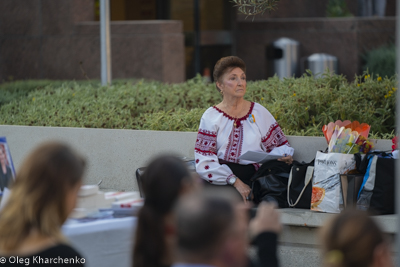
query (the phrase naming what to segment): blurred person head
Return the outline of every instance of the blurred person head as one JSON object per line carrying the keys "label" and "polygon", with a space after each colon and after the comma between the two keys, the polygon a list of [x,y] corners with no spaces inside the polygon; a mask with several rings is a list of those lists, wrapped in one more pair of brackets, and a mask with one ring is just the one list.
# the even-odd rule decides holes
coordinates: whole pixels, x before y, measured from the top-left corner
{"label": "blurred person head", "polygon": [[[246,70],[246,66],[243,60],[236,56],[227,56],[229,57],[224,57],[218,60],[214,67],[213,74],[214,82],[215,80],[217,90],[221,93],[223,93],[223,88],[228,82],[226,78],[228,78],[227,75],[232,71],[238,67],[245,76]],[[246,83],[244,83],[244,87],[246,87]]]}
{"label": "blurred person head", "polygon": [[45,237],[53,237],[63,239],[60,230],[61,225],[63,224],[75,206],[76,202],[77,194],[80,188],[85,167],[85,160],[74,152],[66,145],[55,142],[50,142],[41,145],[32,151],[23,162],[18,172],[14,183],[11,189],[11,193],[0,215],[0,250],[5,251],[12,251],[18,249],[19,245],[34,231],[39,235]]}
{"label": "blurred person head", "polygon": [[185,196],[180,199],[175,209],[177,258],[177,262],[186,263],[205,264],[220,267],[232,267],[247,266],[247,247],[248,243],[247,232],[248,215],[247,208],[238,195],[232,190],[220,188],[218,190],[207,188],[202,192]]}
{"label": "blurred person head", "polygon": [[180,158],[169,155],[161,155],[151,160],[143,174],[142,185],[145,198],[144,205],[138,213],[138,223],[135,236],[135,244],[133,252],[133,267],[154,266],[152,267],[167,265],[171,264],[171,252],[169,251],[168,238],[172,231],[170,223],[168,221],[174,205],[180,195],[190,192],[194,189],[194,180],[185,163]]}
{"label": "blurred person head", "polygon": [[338,267],[364,267],[393,266],[389,245],[385,239],[383,233],[378,226],[366,212],[357,210],[350,209],[343,212],[335,217],[322,228],[321,235],[323,245],[325,266]]}

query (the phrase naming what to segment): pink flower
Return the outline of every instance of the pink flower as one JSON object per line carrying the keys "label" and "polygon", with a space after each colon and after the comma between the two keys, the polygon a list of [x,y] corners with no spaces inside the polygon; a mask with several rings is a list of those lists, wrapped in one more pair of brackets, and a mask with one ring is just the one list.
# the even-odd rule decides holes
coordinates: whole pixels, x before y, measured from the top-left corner
{"label": "pink flower", "polygon": [[392,140],[393,145],[392,146],[392,151],[396,150],[397,148],[398,141],[398,137],[396,135]]}

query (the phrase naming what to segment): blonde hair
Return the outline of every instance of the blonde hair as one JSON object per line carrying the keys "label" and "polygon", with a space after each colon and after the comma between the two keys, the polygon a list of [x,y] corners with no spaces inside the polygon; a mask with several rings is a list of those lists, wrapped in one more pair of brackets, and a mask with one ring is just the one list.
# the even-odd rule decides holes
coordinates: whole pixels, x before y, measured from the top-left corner
{"label": "blonde hair", "polygon": [[344,267],[363,267],[372,265],[373,259],[374,251],[377,246],[385,242],[383,233],[374,221],[370,218],[366,212],[355,210],[346,210],[337,216],[322,228],[320,235],[323,244],[324,252],[325,266]]}
{"label": "blonde hair", "polygon": [[85,166],[85,162],[83,158],[74,153],[69,147],[63,144],[55,142],[42,144],[31,152],[29,156],[24,161],[16,176],[15,183],[13,184],[10,196],[0,215],[0,250],[7,252],[15,250],[22,243],[32,230],[36,230],[42,236],[61,238],[60,228],[69,215],[67,210],[66,201],[67,193],[81,182]]}

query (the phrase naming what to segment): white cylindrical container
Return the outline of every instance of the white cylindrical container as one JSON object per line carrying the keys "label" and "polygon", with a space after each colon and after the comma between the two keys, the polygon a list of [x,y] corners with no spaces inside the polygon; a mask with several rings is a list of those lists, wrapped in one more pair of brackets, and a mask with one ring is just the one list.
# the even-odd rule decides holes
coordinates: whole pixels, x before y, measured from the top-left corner
{"label": "white cylindrical container", "polygon": [[299,64],[299,46],[300,46],[299,42],[289,38],[284,37],[277,40],[272,43],[274,50],[279,52],[280,58],[276,56],[273,60],[273,70],[276,75],[281,79],[287,77],[298,76]]}
{"label": "white cylindrical container", "polygon": [[328,54],[322,53],[317,53],[310,55],[307,59],[307,68],[311,70],[311,71],[314,75],[314,77],[318,78],[327,70],[328,70],[333,73],[337,74],[338,72],[338,61],[337,57]]}

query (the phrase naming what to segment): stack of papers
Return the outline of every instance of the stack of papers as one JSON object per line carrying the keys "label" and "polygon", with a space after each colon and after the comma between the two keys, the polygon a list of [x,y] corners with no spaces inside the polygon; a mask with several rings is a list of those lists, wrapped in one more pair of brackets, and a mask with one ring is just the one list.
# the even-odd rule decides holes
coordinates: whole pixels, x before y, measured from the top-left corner
{"label": "stack of papers", "polygon": [[239,159],[248,161],[252,162],[256,162],[261,164],[266,162],[270,160],[275,160],[284,157],[285,154],[289,155],[293,155],[294,149],[291,147],[286,146],[282,146],[272,150],[270,153],[265,152],[253,151],[248,151],[240,156]]}
{"label": "stack of papers", "polygon": [[[105,193],[99,190],[98,185],[83,185],[80,190],[78,194],[77,205],[76,207],[69,217],[74,219],[87,218],[91,218],[104,214],[108,212],[114,213],[121,213],[121,212],[125,215],[132,215],[136,214],[139,209],[143,204],[143,199],[140,198],[139,192],[109,192]],[[99,210],[101,211],[99,214]]]}
{"label": "stack of papers", "polygon": [[283,157],[281,156],[283,155],[272,155],[268,153],[264,152],[247,151],[247,152],[240,156],[239,159],[244,160],[251,161],[259,163],[264,163],[270,160],[275,160]]}

